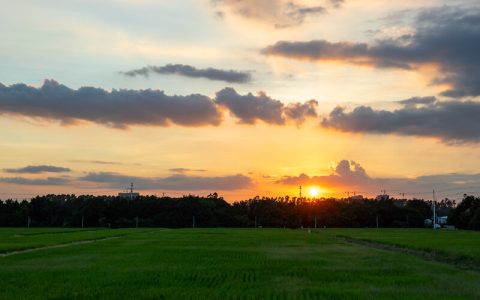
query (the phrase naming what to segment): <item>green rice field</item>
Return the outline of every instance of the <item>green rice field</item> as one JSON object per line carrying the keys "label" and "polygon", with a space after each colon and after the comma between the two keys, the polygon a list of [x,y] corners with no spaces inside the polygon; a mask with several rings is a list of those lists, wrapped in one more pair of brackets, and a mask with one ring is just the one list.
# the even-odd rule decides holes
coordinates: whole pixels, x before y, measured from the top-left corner
{"label": "green rice field", "polygon": [[429,260],[400,251],[385,250],[344,240],[342,236],[423,249],[427,247],[463,255],[479,255],[479,232],[418,230],[414,229],[327,229],[315,230],[261,229],[107,229],[48,229],[0,229],[0,299],[7,299],[480,299],[480,272],[446,263]]}
{"label": "green rice field", "polygon": [[419,250],[440,252],[461,257],[465,257],[478,258],[480,263],[480,231],[441,230],[421,229],[332,229],[332,233],[338,235],[367,241],[376,242],[397,246]]}

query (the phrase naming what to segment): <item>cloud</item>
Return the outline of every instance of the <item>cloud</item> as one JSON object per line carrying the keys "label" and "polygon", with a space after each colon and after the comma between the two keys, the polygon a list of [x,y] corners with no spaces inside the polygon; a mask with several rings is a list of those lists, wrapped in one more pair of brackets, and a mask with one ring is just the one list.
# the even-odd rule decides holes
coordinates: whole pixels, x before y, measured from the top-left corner
{"label": "cloud", "polygon": [[8,168],[4,169],[5,172],[10,173],[18,173],[23,174],[21,173],[36,174],[49,172],[52,173],[60,173],[69,172],[72,170],[71,169],[63,167],[54,166],[46,165],[39,165],[35,166],[28,166],[21,168]]}
{"label": "cloud", "polygon": [[79,178],[79,180],[104,184],[109,187],[114,188],[120,188],[127,185],[132,181],[138,189],[166,190],[177,190],[181,191],[206,190],[224,190],[222,191],[244,189],[253,186],[253,180],[246,176],[240,174],[227,176],[210,177],[190,176],[180,174],[164,177],[142,177],[128,176],[116,173],[106,172],[100,172],[96,173],[88,173],[86,176]]}
{"label": "cloud", "polygon": [[208,170],[202,169],[198,169],[182,168],[172,168],[167,170],[176,173],[180,173],[195,172],[205,172]]}
{"label": "cloud", "polygon": [[[393,134],[418,136],[423,137],[432,137],[437,138],[446,143],[480,143],[480,102],[466,101],[444,101],[446,102],[434,101],[431,97],[425,98],[414,98],[403,101],[404,107],[395,111],[375,110],[368,106],[362,106],[356,107],[352,112],[346,112],[344,108],[338,107],[333,110],[328,117],[323,119],[322,126],[336,129],[342,131],[360,133]],[[419,107],[417,104],[423,104]]]}
{"label": "cloud", "polygon": [[442,92],[443,96],[454,97],[479,96],[480,92],[480,32],[480,10],[477,6],[469,9],[442,7],[421,10],[416,16],[414,23],[415,30],[411,33],[397,37],[379,39],[371,43],[333,42],[322,40],[302,41],[280,41],[263,49],[262,53],[266,55],[281,56],[296,59],[323,61],[335,60],[353,64],[368,65],[383,68],[415,69],[424,65],[435,65],[439,68],[438,73],[432,81],[433,84],[446,84],[452,87]]}
{"label": "cloud", "polygon": [[306,103],[291,103],[287,105],[278,100],[272,99],[263,92],[259,92],[256,96],[250,93],[246,95],[240,95],[232,88],[226,88],[216,93],[216,103],[227,108],[235,117],[239,119],[240,123],[249,124],[255,124],[258,119],[266,123],[271,124],[281,125],[285,124],[288,119],[300,124],[308,118],[317,116],[316,109],[318,102],[314,100],[307,101]]}
{"label": "cloud", "polygon": [[[232,88],[226,88],[216,93],[216,98],[211,98],[198,94],[194,94],[187,96],[169,96],[158,90],[114,90],[110,92],[102,89],[90,87],[83,87],[77,90],[71,89],[52,80],[46,80],[42,87],[38,88],[30,87],[24,84],[17,84],[6,87],[0,87],[0,115],[8,115],[35,118],[59,122],[65,125],[74,125],[82,121],[86,121],[118,129],[125,129],[131,126],[139,125],[148,126],[168,126],[172,124],[183,126],[197,127],[202,126],[218,126],[222,122],[223,116],[222,108],[226,108],[244,124],[255,124],[258,119],[270,124],[284,125],[288,121],[292,121],[299,125],[308,119],[316,117],[318,102],[314,100],[285,104],[278,100],[273,99],[261,92],[256,96],[250,93],[246,95],[240,95]],[[114,162],[90,161],[91,163],[106,164],[114,164]]]}
{"label": "cloud", "polygon": [[288,185],[299,185],[316,184],[329,187],[338,187],[351,186],[359,188],[370,181],[370,179],[363,168],[359,164],[354,161],[342,160],[332,170],[332,174],[324,176],[313,176],[311,177],[303,173],[298,176],[286,176],[277,181],[277,183]]}
{"label": "cloud", "polygon": [[316,109],[318,105],[318,101],[314,100],[310,100],[304,103],[291,103],[287,105],[284,109],[284,113],[287,119],[294,120],[298,124],[305,122],[307,118],[313,118],[317,117]]}
{"label": "cloud", "polygon": [[281,28],[295,26],[302,24],[308,16],[312,16],[325,14],[327,11],[327,5],[333,8],[338,8],[343,1],[339,0],[319,1],[320,0],[313,1],[316,5],[303,5],[299,0],[211,0],[217,10],[216,14],[224,17],[226,12],[235,14],[249,20],[268,24],[277,28]]}
{"label": "cloud", "polygon": [[0,182],[4,183],[22,185],[36,185],[40,186],[53,185],[64,185],[70,182],[70,180],[66,178],[62,177],[50,177],[43,179],[32,179],[21,177],[0,177]]}
{"label": "cloud", "polygon": [[87,163],[103,165],[124,165],[124,163],[112,161],[93,160],[83,160],[75,159],[73,160],[69,160],[70,162],[79,163]]}
{"label": "cloud", "polygon": [[435,103],[437,99],[435,97],[429,96],[431,97],[414,97],[404,100],[398,101],[398,103],[408,108],[414,108],[420,105],[431,105]]}
{"label": "cloud", "polygon": [[345,0],[330,0],[331,5],[336,8],[338,8],[342,6],[344,4]]}
{"label": "cloud", "polygon": [[74,124],[79,121],[87,121],[115,128],[123,129],[133,125],[154,126],[168,126],[172,124],[184,126],[193,126],[218,125],[221,121],[221,114],[214,102],[206,96],[195,94],[187,96],[168,96],[163,91],[155,90],[114,90],[110,92],[102,89],[90,87],[83,87],[77,90],[71,89],[52,80],[46,80],[41,88],[30,87],[24,84],[17,84],[7,87],[0,87],[0,114],[7,115],[14,115],[58,121],[64,124]]}
{"label": "cloud", "polygon": [[134,77],[138,75],[148,77],[152,73],[164,75],[176,75],[193,78],[203,78],[216,81],[223,81],[231,83],[247,83],[251,81],[251,74],[247,72],[232,70],[224,70],[212,68],[198,69],[190,65],[176,64],[168,64],[164,66],[150,66],[121,73],[127,76]]}
{"label": "cloud", "polygon": [[301,185],[316,185],[333,189],[340,192],[347,191],[372,196],[379,194],[381,190],[386,190],[392,196],[398,198],[402,192],[410,198],[415,197],[420,198],[424,197],[430,199],[433,188],[438,192],[439,197],[443,197],[460,196],[464,193],[478,192],[480,184],[480,174],[463,174],[455,173],[430,175],[413,178],[398,178],[392,177],[374,178],[369,176],[361,165],[353,161],[346,160],[341,160],[332,170],[331,175],[317,176],[310,176],[306,174],[301,174],[297,176],[286,176],[275,182],[279,184],[296,186]]}

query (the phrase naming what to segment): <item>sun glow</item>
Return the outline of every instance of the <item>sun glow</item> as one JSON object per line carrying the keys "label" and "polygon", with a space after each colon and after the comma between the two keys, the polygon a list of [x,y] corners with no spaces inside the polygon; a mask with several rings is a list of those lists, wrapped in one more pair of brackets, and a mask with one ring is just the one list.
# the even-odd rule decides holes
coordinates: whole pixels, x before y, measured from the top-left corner
{"label": "sun glow", "polygon": [[320,189],[317,187],[314,186],[309,188],[309,192],[310,196],[315,198],[316,197],[320,194]]}

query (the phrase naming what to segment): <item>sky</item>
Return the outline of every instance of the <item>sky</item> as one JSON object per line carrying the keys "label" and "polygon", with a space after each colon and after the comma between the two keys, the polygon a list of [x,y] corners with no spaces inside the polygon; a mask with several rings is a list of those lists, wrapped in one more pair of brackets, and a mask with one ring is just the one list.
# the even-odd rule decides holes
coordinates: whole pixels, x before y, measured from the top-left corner
{"label": "sky", "polygon": [[431,198],[434,188],[439,198],[461,199],[464,193],[479,195],[480,191],[480,37],[480,4],[475,0],[184,0],[178,1],[156,0],[32,0],[12,1],[0,0],[0,199],[22,199],[50,193],[114,195],[128,188],[132,182],[140,194],[179,196],[188,194],[205,195],[216,192],[230,202],[261,196],[298,196],[300,185],[306,197],[314,187],[319,191],[318,197],[375,196],[384,192],[395,198]]}

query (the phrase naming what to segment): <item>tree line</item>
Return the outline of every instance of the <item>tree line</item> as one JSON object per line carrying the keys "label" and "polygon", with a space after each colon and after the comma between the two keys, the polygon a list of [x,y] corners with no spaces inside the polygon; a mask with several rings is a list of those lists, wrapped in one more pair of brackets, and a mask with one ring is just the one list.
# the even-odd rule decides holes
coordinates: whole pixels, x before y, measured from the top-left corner
{"label": "tree line", "polygon": [[[230,204],[214,193],[206,197],[202,197],[190,195],[177,198],[150,196],[139,196],[132,200],[114,196],[70,195],[48,195],[35,197],[28,201],[16,201],[12,200],[0,201],[0,227],[21,227],[25,226],[38,227],[107,227],[113,228],[130,227],[157,227],[178,228],[195,226],[200,227],[281,227],[289,228],[356,227],[424,227],[424,220],[432,217],[432,202],[416,199],[411,200],[385,199],[314,199],[282,197],[278,198],[258,197]],[[450,222],[459,228],[472,229],[480,229],[480,199],[472,196],[465,196],[463,201],[457,206],[455,202],[448,199],[436,203],[437,215],[449,215]]]}

